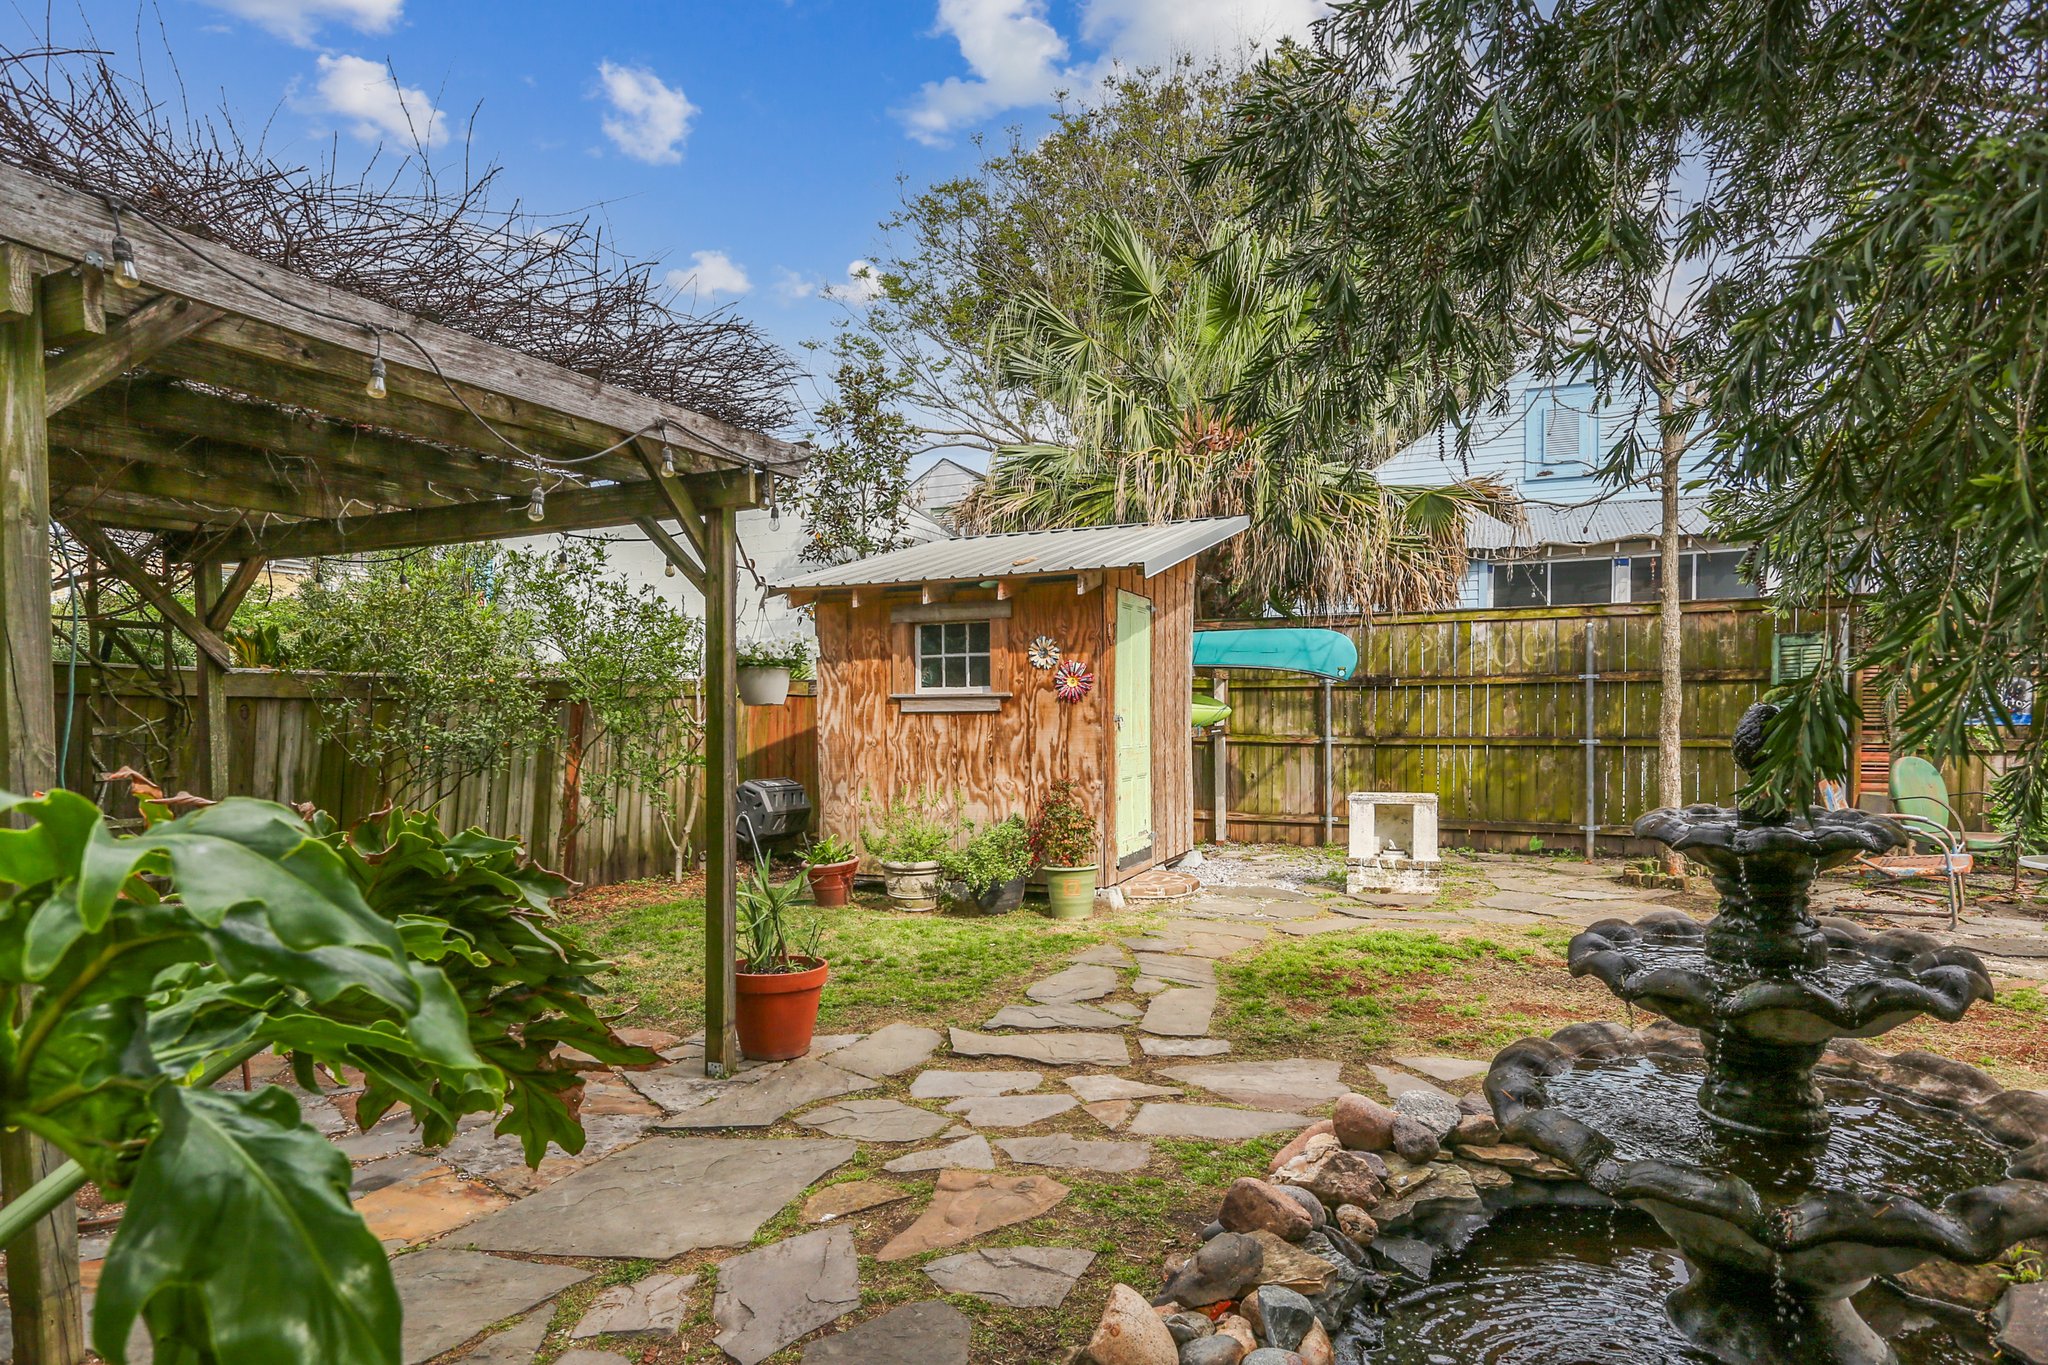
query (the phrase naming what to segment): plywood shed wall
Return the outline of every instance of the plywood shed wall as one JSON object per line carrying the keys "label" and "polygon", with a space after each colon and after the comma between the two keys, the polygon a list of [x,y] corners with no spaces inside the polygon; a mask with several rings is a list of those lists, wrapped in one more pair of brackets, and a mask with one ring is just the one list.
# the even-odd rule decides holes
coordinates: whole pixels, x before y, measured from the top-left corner
{"label": "plywood shed wall", "polygon": [[[932,603],[920,589],[867,589],[821,597],[815,606],[818,638],[819,829],[855,840],[892,800],[935,793],[949,815],[984,826],[1016,813],[1029,818],[1056,781],[1074,780],[1099,828],[1101,883],[1110,886],[1190,850],[1194,842],[1191,724],[1194,561],[1187,560],[1148,577],[1136,568],[1054,578],[1006,581],[1002,588],[965,586]],[[1151,848],[1119,867],[1115,847],[1117,821],[1116,622],[1119,590],[1151,601]],[[992,710],[921,710],[915,694],[914,620],[933,611],[976,615],[976,604],[989,610]],[[1058,643],[1064,657],[1085,661],[1096,675],[1092,691],[1078,703],[1062,703],[1053,692],[1050,672],[1030,665],[1029,643],[1043,633]]]}

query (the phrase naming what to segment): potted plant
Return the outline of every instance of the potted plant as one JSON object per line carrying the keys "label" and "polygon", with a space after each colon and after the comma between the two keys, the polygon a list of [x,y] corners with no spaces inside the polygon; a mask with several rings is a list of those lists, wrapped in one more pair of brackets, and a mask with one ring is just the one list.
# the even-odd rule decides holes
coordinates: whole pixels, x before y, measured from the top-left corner
{"label": "potted plant", "polygon": [[1092,912],[1098,868],[1095,858],[1099,832],[1071,781],[1057,782],[1037,814],[1030,831],[1030,849],[1046,878],[1048,898],[1052,916],[1059,919],[1084,919]]}
{"label": "potted plant", "polygon": [[914,803],[899,799],[891,804],[877,828],[864,831],[862,838],[867,851],[880,862],[889,899],[897,909],[916,911],[936,909],[940,869],[939,856],[952,845],[955,832],[950,826],[929,813],[936,801],[927,794]]}
{"label": "potted plant", "polygon": [[846,840],[833,836],[828,836],[815,841],[805,850],[803,857],[815,904],[822,908],[839,908],[847,905],[858,861],[852,846]]}
{"label": "potted plant", "polygon": [[819,927],[815,920],[801,921],[791,912],[804,880],[794,876],[780,886],[774,883],[764,860],[737,887],[736,1025],[742,1052],[749,1058],[767,1061],[790,1060],[804,1055],[810,1048],[829,967],[818,954]]}
{"label": "potted plant", "polygon": [[1009,913],[1021,904],[1026,881],[1033,864],[1029,832],[1021,816],[1012,816],[972,836],[963,848],[944,850],[939,856],[942,875],[946,879],[948,899],[988,914]]}
{"label": "potted plant", "polygon": [[736,653],[738,695],[744,704],[758,706],[780,706],[786,702],[791,679],[808,675],[811,663],[809,646],[803,639],[786,639],[772,642],[753,642],[740,646]]}

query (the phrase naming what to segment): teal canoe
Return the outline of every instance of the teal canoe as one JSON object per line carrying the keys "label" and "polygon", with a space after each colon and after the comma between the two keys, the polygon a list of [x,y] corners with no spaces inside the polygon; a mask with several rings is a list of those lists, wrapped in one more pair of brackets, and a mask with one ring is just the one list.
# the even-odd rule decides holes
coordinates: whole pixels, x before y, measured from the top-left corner
{"label": "teal canoe", "polygon": [[1193,637],[1193,663],[1198,668],[1215,668],[1287,671],[1340,680],[1348,679],[1357,667],[1357,648],[1349,637],[1337,631],[1317,628],[1255,628],[1236,630],[1196,631]]}

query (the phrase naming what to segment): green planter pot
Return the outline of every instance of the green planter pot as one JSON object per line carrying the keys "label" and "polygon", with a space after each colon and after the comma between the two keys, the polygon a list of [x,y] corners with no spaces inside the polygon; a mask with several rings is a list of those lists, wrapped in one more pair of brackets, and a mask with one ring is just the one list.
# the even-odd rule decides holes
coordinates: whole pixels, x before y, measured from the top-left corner
{"label": "green planter pot", "polygon": [[1070,868],[1048,867],[1042,869],[1046,880],[1051,916],[1056,919],[1071,920],[1087,918],[1093,911],[1098,866],[1092,865]]}

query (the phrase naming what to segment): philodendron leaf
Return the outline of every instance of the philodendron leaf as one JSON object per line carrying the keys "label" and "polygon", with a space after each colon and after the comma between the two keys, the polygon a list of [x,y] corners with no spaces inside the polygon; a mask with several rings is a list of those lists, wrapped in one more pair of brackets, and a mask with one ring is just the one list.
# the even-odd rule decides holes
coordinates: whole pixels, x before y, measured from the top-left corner
{"label": "philodendron leaf", "polygon": [[279,1087],[247,1094],[163,1086],[154,1100],[163,1127],[140,1161],[121,1226],[107,1257],[95,1302],[92,1326],[95,1349],[113,1365],[126,1365],[126,1341],[138,1314],[145,1318],[158,1345],[156,1358],[206,1365],[262,1365],[317,1361],[324,1365],[389,1365],[400,1358],[401,1310],[384,1251],[349,1202],[350,1167],[344,1155],[300,1120],[295,1100]]}

